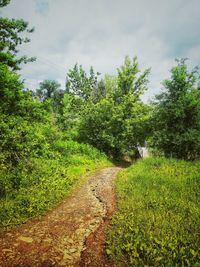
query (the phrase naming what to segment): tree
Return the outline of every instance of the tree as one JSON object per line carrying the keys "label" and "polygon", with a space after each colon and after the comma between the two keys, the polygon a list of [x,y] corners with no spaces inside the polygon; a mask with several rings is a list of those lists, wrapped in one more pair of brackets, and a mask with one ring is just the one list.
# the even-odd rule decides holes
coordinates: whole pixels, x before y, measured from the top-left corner
{"label": "tree", "polygon": [[61,89],[61,86],[57,81],[53,80],[45,80],[41,82],[40,85],[39,89],[36,89],[36,92],[33,92],[33,95],[38,98],[42,102],[46,105],[48,99],[50,110],[52,106],[55,113],[62,113],[62,102],[64,95],[65,90]]}
{"label": "tree", "polygon": [[45,80],[41,82],[40,83],[39,89],[37,89],[35,95],[38,96],[41,101],[43,101],[50,98],[54,98],[58,92],[60,92],[61,85],[56,81],[54,80]]}
{"label": "tree", "polygon": [[3,7],[9,4],[10,2],[10,0],[0,0],[0,7]]}
{"label": "tree", "polygon": [[96,103],[97,102],[106,97],[106,88],[105,83],[103,79],[101,79],[101,80],[97,82],[96,86],[94,87],[92,92],[91,97],[92,102]]}
{"label": "tree", "polygon": [[137,59],[137,57],[135,57],[131,60],[128,56],[126,56],[124,62],[124,63],[121,67],[117,69],[118,73],[118,89],[117,96],[118,98],[122,96],[123,95],[132,94],[137,98],[145,92],[143,91],[148,90],[146,86],[148,82],[148,76],[150,72],[150,69],[146,69],[143,73],[140,74],[141,70],[139,69],[139,65]]}
{"label": "tree", "polygon": [[[30,39],[24,36],[24,32],[30,33],[34,31],[34,29],[32,28],[28,29],[28,23],[21,19],[14,19],[2,18],[1,16],[0,21],[0,62],[7,65],[8,66],[13,70],[18,70],[20,69],[20,65],[21,63],[25,63],[36,60],[34,59],[36,58],[27,58],[26,56],[20,57],[17,58],[17,54],[18,50],[17,49],[18,45],[20,45],[24,43],[30,42]],[[1,1],[0,3],[0,7],[4,6],[10,2],[8,1]]]}
{"label": "tree", "polygon": [[[24,159],[32,156],[41,154],[41,151],[46,149],[47,145],[46,139],[47,139],[45,135],[47,132],[46,128],[51,119],[47,112],[43,109],[42,104],[38,101],[33,99],[31,93],[23,90],[23,83],[20,76],[16,71],[19,67],[20,63],[26,59],[24,58],[17,58],[17,52],[16,47],[24,42],[30,41],[20,35],[27,31],[27,24],[22,20],[8,19],[0,18],[0,164],[4,163],[7,168],[14,167]],[[0,2],[1,8],[10,2],[5,0]]]}
{"label": "tree", "polygon": [[118,77],[106,74],[104,78],[105,87],[106,95],[107,98],[113,98],[114,94],[115,95],[118,90]]}
{"label": "tree", "polygon": [[18,75],[7,68],[9,67],[4,64],[0,64],[0,109],[1,113],[10,114],[14,114],[19,111],[18,106],[19,102],[22,97],[23,93],[22,88],[22,83],[19,79],[19,75]]}
{"label": "tree", "polygon": [[79,97],[86,101],[91,97],[97,85],[97,83],[99,72],[95,73],[93,68],[91,66],[90,71],[88,76],[86,72],[83,68],[82,65],[74,64],[76,65],[72,68],[74,69],[70,69],[67,75],[66,90],[67,92]]}
{"label": "tree", "polygon": [[98,102],[87,107],[82,118],[79,130],[80,140],[88,143],[103,151],[113,158],[119,158],[125,156],[123,155],[134,156],[137,152],[137,148],[138,144],[142,145],[146,139],[148,135],[148,124],[150,112],[150,108],[146,105],[140,102],[136,102],[131,100],[130,98],[126,98],[123,102],[117,105],[115,103],[112,99],[103,99]]}
{"label": "tree", "polygon": [[58,119],[58,123],[60,128],[63,132],[67,133],[68,137],[70,135],[74,135],[74,134],[77,130],[77,126],[79,123],[82,113],[83,103],[81,99],[69,94],[65,92],[63,98],[61,102],[61,110],[60,114],[57,119]]}
{"label": "tree", "polygon": [[[2,114],[11,115],[19,115],[24,116],[26,112],[29,108],[28,107],[32,106],[31,111],[33,108],[34,104],[31,98],[30,92],[25,92],[23,89],[23,83],[20,79],[20,76],[15,71],[20,69],[20,65],[22,62],[26,63],[31,60],[26,57],[21,57],[17,58],[17,52],[18,54],[17,46],[30,41],[29,39],[24,36],[27,31],[29,33],[33,31],[33,29],[28,29],[28,23],[20,19],[10,19],[1,17],[0,20],[0,105],[0,110]],[[0,0],[0,7],[6,6],[10,1],[8,0]],[[31,112],[29,115],[33,113]]]}
{"label": "tree", "polygon": [[138,65],[135,60],[132,64],[126,57],[125,64],[119,71],[118,77],[105,76],[105,92],[104,97],[97,102],[95,102],[87,106],[84,112],[80,125],[80,140],[91,144],[114,158],[121,157],[125,155],[134,156],[137,152],[137,148],[138,144],[142,145],[147,137],[149,132],[148,129],[148,122],[150,114],[150,108],[139,100],[139,96],[143,93],[143,88],[146,88],[147,78],[149,71],[145,71],[138,79],[132,74],[133,64],[137,68],[134,75],[139,72]]}
{"label": "tree", "polygon": [[153,136],[152,139],[152,145],[161,151],[168,157],[174,157],[188,160],[192,160],[200,157],[200,78],[197,66],[191,72],[188,69],[185,58],[177,61],[177,65],[171,69],[171,78],[164,80],[163,85],[165,90],[156,97],[156,101],[154,104],[154,111],[152,121]]}

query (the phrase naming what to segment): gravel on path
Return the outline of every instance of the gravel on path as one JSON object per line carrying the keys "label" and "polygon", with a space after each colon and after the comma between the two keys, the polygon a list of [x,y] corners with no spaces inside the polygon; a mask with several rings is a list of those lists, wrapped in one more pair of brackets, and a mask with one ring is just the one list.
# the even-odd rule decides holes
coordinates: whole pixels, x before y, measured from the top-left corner
{"label": "gravel on path", "polygon": [[30,220],[26,223],[9,230],[0,233],[0,266],[5,267],[15,267],[61,266],[69,267],[72,266],[108,266],[104,255],[105,235],[105,229],[116,207],[114,184],[114,179],[121,168],[115,167],[110,167],[97,172],[80,188],[74,191],[71,196],[66,199],[54,209],[46,213],[46,215]]}

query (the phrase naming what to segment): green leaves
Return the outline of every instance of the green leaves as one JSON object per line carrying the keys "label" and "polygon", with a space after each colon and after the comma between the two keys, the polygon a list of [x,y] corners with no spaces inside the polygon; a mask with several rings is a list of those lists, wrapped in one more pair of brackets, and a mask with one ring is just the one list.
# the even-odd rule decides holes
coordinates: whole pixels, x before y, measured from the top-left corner
{"label": "green leaves", "polygon": [[[0,225],[7,225],[20,222],[29,217],[42,212],[52,206],[68,193],[71,187],[75,184],[78,179],[88,171],[97,167],[110,164],[103,153],[86,144],[80,144],[71,140],[76,134],[76,126],[79,122],[82,109],[90,103],[92,99],[96,101],[102,96],[105,88],[103,82],[97,86],[97,77],[100,73],[95,73],[92,67],[88,76],[82,67],[75,66],[69,73],[68,85],[69,92],[62,90],[59,83],[53,80],[46,80],[40,83],[40,87],[36,92],[31,92],[25,89],[20,77],[16,72],[19,68],[21,63],[27,63],[30,59],[23,57],[17,57],[18,47],[22,44],[31,41],[24,35],[34,30],[28,28],[28,23],[22,20],[0,18],[0,137]],[[9,0],[0,0],[0,7],[4,6],[9,3]],[[96,86],[98,90],[94,93]],[[66,132],[61,132],[61,129]]]}
{"label": "green leaves", "polygon": [[44,80],[44,81],[40,83],[40,88],[36,90],[36,91],[35,95],[39,97],[39,99],[43,101],[49,98],[56,98],[56,97],[60,90],[61,85],[56,81],[54,80]]}
{"label": "green leaves", "polygon": [[25,63],[36,60],[34,59],[36,58],[28,58],[25,56],[17,58],[16,55],[18,51],[17,47],[22,44],[31,41],[21,33],[27,32],[28,33],[33,32],[34,29],[28,29],[28,23],[24,21],[21,19],[16,19],[0,18],[0,57],[1,63],[3,63],[10,67],[13,70],[19,70],[20,68],[19,66],[22,62]]}
{"label": "green leaves", "polygon": [[[33,134],[30,137],[30,130],[27,134],[27,127],[31,126],[21,124],[18,128],[16,132],[12,131],[13,136],[10,136],[10,139],[9,156],[11,149],[16,153],[20,152],[16,149],[22,149],[21,152],[28,152],[25,157],[21,157],[18,165],[14,168],[4,161],[0,161],[0,226],[10,225],[21,222],[37,214],[40,214],[53,206],[69,193],[71,189],[83,176],[86,172],[102,166],[108,166],[110,164],[104,154],[90,146],[85,144],[80,144],[76,142],[57,139],[56,132],[50,132],[50,126],[45,125],[45,128],[40,124],[37,129],[35,124],[31,129]],[[23,143],[17,138],[21,138],[22,131],[21,126],[27,135]],[[15,142],[11,139],[13,138]]]}
{"label": "green leaves", "polygon": [[200,93],[198,84],[200,80],[197,67],[192,71],[188,71],[185,60],[180,60],[176,66],[171,69],[171,79],[165,80],[163,83],[165,90],[161,95],[157,96],[157,101],[155,104],[152,123],[153,134],[152,145],[164,152],[165,155],[190,160],[198,159],[200,155]]}
{"label": "green leaves", "polygon": [[0,0],[0,7],[3,7],[9,4],[10,2],[10,0]]}
{"label": "green leaves", "polygon": [[61,90],[61,85],[55,80],[45,80],[41,82],[40,83],[39,88],[34,92],[33,93],[34,96],[42,102],[44,103],[45,102],[44,106],[45,108],[45,104],[47,109],[51,110],[58,115],[63,113],[63,100],[65,91],[62,88]]}
{"label": "green leaves", "polygon": [[137,98],[139,98],[144,92],[147,88],[146,87],[148,80],[147,78],[150,72],[150,69],[145,70],[142,74],[138,76],[139,73],[141,72],[139,68],[139,63],[138,65],[137,57],[134,57],[132,61],[128,56],[126,56],[124,61],[124,65],[117,69],[118,73],[118,80],[119,96],[122,95],[132,94]]}
{"label": "green leaves", "polygon": [[148,122],[150,114],[150,107],[142,103],[139,98],[143,92],[143,89],[146,88],[147,78],[150,70],[146,70],[142,75],[138,76],[139,71],[137,58],[134,58],[132,62],[127,56],[125,62],[118,70],[118,75],[117,77],[106,75],[104,85],[105,87],[101,98],[100,96],[97,102],[89,103],[87,105],[80,123],[79,132],[80,132],[79,136],[80,140],[89,143],[108,154],[110,156],[114,158],[122,157],[127,155],[134,158],[139,143],[142,146],[149,133],[149,127]]}
{"label": "green leaves", "polygon": [[121,157],[125,155],[134,156],[138,142],[142,145],[146,138],[148,134],[148,124],[150,109],[147,105],[136,101],[134,96],[129,95],[123,97],[121,103],[116,104],[114,100],[110,99],[104,99],[100,101],[96,104],[91,105],[85,110],[84,115],[80,123],[79,131],[80,133],[79,135],[81,140],[89,143],[113,157]]}
{"label": "green leaves", "polygon": [[92,96],[93,92],[95,89],[97,85],[97,81],[99,73],[95,73],[92,67],[91,66],[89,74],[88,76],[86,72],[83,68],[82,65],[75,64],[75,66],[70,70],[69,71],[67,75],[66,90],[67,92],[79,97],[86,101],[90,99]]}
{"label": "green leaves", "polygon": [[177,160],[169,160],[162,158],[150,158],[139,161],[129,168],[121,172],[117,179],[118,211],[112,221],[112,226],[108,233],[107,244],[107,248],[109,256],[117,266],[194,266],[198,265],[200,258],[199,250],[200,240],[198,235],[199,231],[199,220],[200,212],[199,203],[200,197],[199,190],[200,182],[199,177],[200,167],[199,162],[194,163]]}
{"label": "green leaves", "polygon": [[0,109],[2,113],[9,114],[17,113],[18,111],[18,105],[20,101],[23,97],[22,87],[22,83],[19,79],[19,75],[9,70],[7,66],[3,64],[0,63]]}

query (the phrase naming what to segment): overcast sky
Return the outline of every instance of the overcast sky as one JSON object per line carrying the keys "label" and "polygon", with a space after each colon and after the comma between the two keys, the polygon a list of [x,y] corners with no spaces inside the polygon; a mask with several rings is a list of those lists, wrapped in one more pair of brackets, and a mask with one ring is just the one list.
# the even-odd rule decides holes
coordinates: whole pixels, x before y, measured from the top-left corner
{"label": "overcast sky", "polygon": [[31,88],[38,87],[39,82],[45,79],[54,79],[60,82],[64,86],[65,79],[67,70],[73,67],[76,62],[83,65],[86,70],[92,65],[95,70],[103,74],[107,73],[112,74],[116,74],[116,68],[120,66],[123,62],[125,55],[132,57],[137,56],[140,66],[142,70],[151,67],[151,71],[149,89],[145,96],[145,100],[151,97],[161,89],[161,81],[169,76],[169,71],[173,65],[175,58],[188,57],[190,66],[200,65],[200,0],[97,0],[11,0],[11,4],[1,9],[0,15],[12,18],[22,18],[35,28],[35,32],[31,36],[31,42],[23,46],[21,50],[24,54],[37,57],[37,61],[24,66],[21,72],[26,81],[26,85]]}

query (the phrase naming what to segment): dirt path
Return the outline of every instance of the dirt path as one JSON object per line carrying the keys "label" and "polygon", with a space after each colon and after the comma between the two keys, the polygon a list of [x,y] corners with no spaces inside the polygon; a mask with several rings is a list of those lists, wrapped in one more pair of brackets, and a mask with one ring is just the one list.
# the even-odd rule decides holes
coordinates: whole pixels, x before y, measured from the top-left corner
{"label": "dirt path", "polygon": [[104,256],[105,230],[114,211],[115,207],[114,179],[120,168],[112,167],[100,171],[93,176],[79,189],[74,192],[70,197],[65,200],[56,208],[45,215],[30,221],[12,230],[0,234],[0,266],[6,267],[17,266],[25,267],[34,266],[89,266],[94,267],[107,266],[106,260]]}

